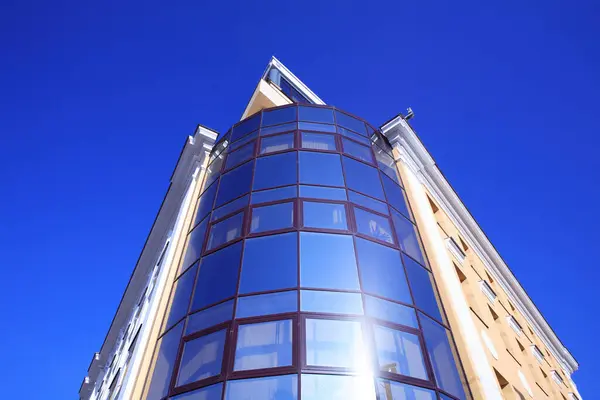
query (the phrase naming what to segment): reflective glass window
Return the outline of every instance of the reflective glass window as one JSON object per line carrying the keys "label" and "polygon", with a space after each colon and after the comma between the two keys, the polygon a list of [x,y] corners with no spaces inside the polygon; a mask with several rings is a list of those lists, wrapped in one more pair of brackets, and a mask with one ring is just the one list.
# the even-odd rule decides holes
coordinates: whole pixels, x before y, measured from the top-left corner
{"label": "reflective glass window", "polygon": [[233,296],[235,293],[238,277],[242,243],[241,241],[236,243],[207,256],[203,257],[200,263],[200,268],[197,280],[192,303],[192,311],[214,304],[220,301]]}
{"label": "reflective glass window", "polygon": [[455,353],[452,348],[450,343],[450,333],[445,328],[423,314],[419,314],[424,338],[436,381],[439,387],[449,393],[461,399],[465,399],[465,393],[457,367],[457,360],[454,356]]}
{"label": "reflective glass window", "polygon": [[299,122],[297,127],[301,130],[316,131],[326,132],[330,132],[332,133],[336,131],[335,125],[330,125],[317,123],[305,122]]}
{"label": "reflective glass window", "polygon": [[221,153],[207,168],[205,182],[205,186],[209,186],[218,178],[223,162],[225,155]]}
{"label": "reflective glass window", "polygon": [[239,293],[248,293],[297,287],[297,233],[290,233],[246,239],[242,267],[242,272]]}
{"label": "reflective glass window", "polygon": [[262,126],[278,125],[279,124],[295,121],[296,119],[297,107],[293,106],[294,107],[288,107],[280,108],[275,110],[267,111],[263,111],[262,122]]}
{"label": "reflective glass window", "polygon": [[207,246],[208,250],[212,249],[236,239],[240,237],[242,233],[242,227],[245,212],[241,212],[212,225],[209,236]]}
{"label": "reflective glass window", "polygon": [[389,222],[388,218],[384,217],[356,207],[354,207],[354,213],[358,232],[362,234],[367,235],[376,239],[390,243],[394,243],[391,226]]}
{"label": "reflective glass window", "polygon": [[253,189],[254,190],[266,189],[274,187],[295,184],[297,180],[296,156],[296,152],[290,152],[281,154],[257,158]]}
{"label": "reflective glass window", "polygon": [[443,322],[444,321],[442,316],[437,296],[435,292],[434,284],[432,274],[408,257],[404,257],[404,261],[408,277],[409,283],[411,287],[415,303],[417,307],[439,321]]}
{"label": "reflective glass window", "polygon": [[376,146],[373,147],[379,168],[388,176],[393,179],[396,183],[400,185],[401,183],[394,160],[391,156],[380,149]]}
{"label": "reflective glass window", "polygon": [[168,393],[172,374],[178,351],[183,329],[184,322],[182,321],[167,333],[159,340],[157,345],[158,349],[158,354],[154,368],[150,386],[148,391],[147,400],[159,400],[165,397]]}
{"label": "reflective glass window", "polygon": [[378,325],[374,325],[374,336],[379,366],[381,371],[427,380],[428,378],[418,336],[410,333]]}
{"label": "reflective glass window", "polygon": [[367,363],[364,351],[363,335],[360,322],[348,320],[338,320],[316,319],[307,318],[305,321],[306,337],[305,349],[306,353],[306,364],[312,366],[321,366],[328,367],[347,368],[360,370]]}
{"label": "reflective glass window", "polygon": [[326,229],[348,230],[346,215],[346,210],[344,204],[330,203],[320,203],[309,201],[303,201],[303,225],[306,227]]}
{"label": "reflective glass window", "polygon": [[195,217],[194,226],[208,215],[212,209],[217,189],[217,184],[214,184],[207,189],[206,189],[200,197],[198,202],[197,209],[197,213]]}
{"label": "reflective glass window", "polygon": [[221,400],[222,396],[223,387],[223,383],[218,383],[213,385],[189,392],[176,396],[169,398],[172,400]]}
{"label": "reflective glass window", "polygon": [[360,290],[352,236],[320,233],[300,232],[300,272],[301,286],[306,287],[330,289]]}
{"label": "reflective glass window", "polygon": [[303,148],[319,150],[330,151],[335,151],[336,149],[335,139],[333,135],[317,133],[305,132],[301,132],[301,147]]}
{"label": "reflective glass window", "polygon": [[354,132],[345,128],[338,126],[337,128],[337,132],[342,135],[351,139],[359,142],[365,145],[369,146],[371,143],[369,139]]}
{"label": "reflective glass window", "polygon": [[211,216],[211,221],[215,221],[240,209],[248,205],[249,195],[244,195],[246,196],[241,197],[222,206],[214,210]]}
{"label": "reflective glass window", "polygon": [[238,329],[234,366],[234,371],[248,370],[279,367],[292,365],[292,320],[281,320],[260,323],[240,325]]}
{"label": "reflective glass window", "polygon": [[300,191],[299,197],[319,199],[324,199],[346,201],[347,199],[346,193],[346,189],[315,186],[300,185],[299,189]]}
{"label": "reflective glass window", "polygon": [[[375,400],[375,394],[373,386],[373,378],[365,375],[351,376],[344,375],[302,374],[301,378],[302,390],[302,400]],[[382,396],[381,400],[388,400]]]}
{"label": "reflective glass window", "polygon": [[188,240],[185,254],[184,259],[181,265],[180,272],[184,271],[186,269],[200,258],[204,241],[206,236],[206,232],[208,224],[208,217],[198,225],[188,236]]}
{"label": "reflective glass window", "polygon": [[250,191],[250,187],[252,178],[253,165],[253,161],[250,161],[232,170],[221,177],[215,207],[218,207]]}
{"label": "reflective glass window", "polygon": [[411,215],[408,208],[403,190],[390,179],[386,175],[382,175],[382,179],[384,188],[388,203],[397,210],[410,219],[411,219]]}
{"label": "reflective glass window", "polygon": [[316,312],[340,314],[363,314],[362,298],[360,293],[334,292],[307,290],[301,290],[301,311],[308,312]]}
{"label": "reflective glass window", "polygon": [[225,165],[226,170],[230,169],[248,160],[254,156],[255,142],[251,142],[240,148],[239,149],[229,153],[226,160]]}
{"label": "reflective glass window", "polygon": [[348,189],[349,188],[367,195],[381,200],[385,200],[383,191],[379,177],[379,174],[376,169],[365,164],[347,157],[343,157],[343,160]]}
{"label": "reflective glass window", "polygon": [[258,130],[254,132],[244,137],[244,138],[237,141],[231,144],[230,143],[229,150],[230,152],[235,150],[241,147],[245,144],[254,139],[258,137]]}
{"label": "reflective glass window", "polygon": [[330,154],[311,152],[299,152],[299,177],[300,183],[331,186],[344,186],[344,180],[340,160],[340,156],[336,154]]}
{"label": "reflective glass window", "polygon": [[341,112],[336,111],[336,120],[337,124],[354,131],[364,136],[367,136],[366,124],[362,121]]}
{"label": "reflective glass window", "polygon": [[251,203],[255,204],[280,200],[297,197],[297,186],[293,186],[281,187],[281,188],[265,190],[252,193]]}
{"label": "reflective glass window", "polygon": [[200,331],[211,327],[230,320],[232,319],[234,300],[230,300],[190,315],[188,318],[188,323],[186,327],[186,335]]}
{"label": "reflective glass window", "polygon": [[180,386],[208,378],[212,376],[219,375],[221,371],[226,334],[226,330],[221,330],[187,342],[184,345],[176,386]]}
{"label": "reflective glass window", "polygon": [[287,150],[288,149],[292,149],[294,146],[294,133],[287,133],[285,134],[265,137],[261,139],[260,154],[264,154]]}
{"label": "reflective glass window", "polygon": [[231,136],[231,143],[254,131],[258,129],[259,127],[261,117],[260,112],[242,122],[233,128]]}
{"label": "reflective glass window", "polygon": [[437,400],[436,395],[434,391],[427,389],[389,380],[377,379],[377,388],[379,396],[383,400]]}
{"label": "reflective glass window", "polygon": [[409,221],[398,213],[392,210],[392,218],[397,238],[399,242],[399,245],[404,252],[416,260],[426,266],[426,263],[417,234],[416,227]]}
{"label": "reflective glass window", "polygon": [[356,238],[356,244],[362,284],[364,291],[387,298],[410,304],[412,302],[403,266],[401,261],[400,254],[397,250],[360,238]]}
{"label": "reflective glass window", "polygon": [[278,314],[289,312],[296,312],[298,308],[298,300],[297,291],[289,291],[285,292],[273,293],[259,295],[239,297],[236,312],[236,318],[242,318],[267,315]]}
{"label": "reflective glass window", "polygon": [[297,375],[284,375],[282,376],[277,376],[260,378],[231,380],[227,382],[226,389],[225,400],[294,400],[298,399],[297,388],[298,388],[297,379]]}
{"label": "reflective glass window", "polygon": [[301,106],[299,109],[299,121],[307,121],[325,123],[334,124],[333,110],[326,108],[314,107],[310,107]]}
{"label": "reflective glass window", "polygon": [[366,295],[365,296],[365,300],[366,314],[372,317],[417,329],[419,329],[415,309],[389,301]]}
{"label": "reflective glass window", "polygon": [[296,129],[297,128],[297,124],[298,123],[294,122],[293,123],[289,123],[268,127],[264,128],[266,127],[261,128],[260,134],[261,136],[270,135],[283,132],[292,131]]}
{"label": "reflective glass window", "polygon": [[197,267],[195,267],[190,269],[176,281],[168,318],[166,322],[163,330],[170,328],[175,323],[184,317],[187,313],[190,301],[190,299],[197,271]]}
{"label": "reflective glass window", "polygon": [[356,204],[370,209],[383,214],[389,215],[389,211],[387,205],[383,202],[374,199],[363,195],[353,191],[349,191],[348,194],[350,201]]}
{"label": "reflective glass window", "polygon": [[352,141],[342,137],[343,150],[344,148],[344,153],[348,154],[354,157],[372,164],[374,162],[372,153],[370,147],[364,146]]}
{"label": "reflective glass window", "polygon": [[259,207],[252,208],[252,216],[251,220],[250,233],[257,233],[293,227],[294,219],[294,203],[289,202]]}

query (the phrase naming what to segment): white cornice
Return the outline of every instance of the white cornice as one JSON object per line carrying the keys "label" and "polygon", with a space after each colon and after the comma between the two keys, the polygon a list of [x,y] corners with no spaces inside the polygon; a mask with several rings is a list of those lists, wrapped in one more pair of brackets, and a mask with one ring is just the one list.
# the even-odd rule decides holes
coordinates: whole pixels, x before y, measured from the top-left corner
{"label": "white cornice", "polygon": [[458,229],[461,235],[480,258],[488,270],[530,325],[536,334],[553,355],[565,372],[572,374],[578,367],[578,363],[561,342],[527,294],[470,213],[442,174],[431,156],[408,123],[400,115],[381,127],[382,131],[399,154],[398,159],[404,162],[415,174]]}
{"label": "white cornice", "polygon": [[316,104],[323,105],[327,104],[320,98],[297,77],[282,63],[278,59],[273,56],[271,59],[269,64],[262,77],[263,81],[266,77],[271,67],[274,67],[291,83],[306,97]]}

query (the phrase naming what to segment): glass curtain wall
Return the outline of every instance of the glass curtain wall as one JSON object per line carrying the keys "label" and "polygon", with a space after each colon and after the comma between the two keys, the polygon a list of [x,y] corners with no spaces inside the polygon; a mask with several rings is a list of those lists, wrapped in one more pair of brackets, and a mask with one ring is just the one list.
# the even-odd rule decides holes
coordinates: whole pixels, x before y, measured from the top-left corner
{"label": "glass curtain wall", "polygon": [[428,262],[388,143],[381,133],[363,120],[329,106],[295,105],[264,110],[233,126],[215,146],[196,207],[196,213],[171,296],[170,309],[164,320],[148,396],[148,400],[179,399],[227,400],[350,399],[465,399],[470,397]]}

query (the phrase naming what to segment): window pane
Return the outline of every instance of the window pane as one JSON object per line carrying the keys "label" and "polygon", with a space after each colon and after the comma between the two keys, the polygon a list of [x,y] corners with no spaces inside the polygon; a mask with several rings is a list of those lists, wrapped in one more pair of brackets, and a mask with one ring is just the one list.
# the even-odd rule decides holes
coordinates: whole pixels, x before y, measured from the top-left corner
{"label": "window pane", "polygon": [[251,203],[255,204],[280,200],[297,197],[297,186],[294,185],[280,188],[261,191],[252,193]]}
{"label": "window pane", "polygon": [[382,179],[388,203],[397,210],[410,219],[412,219],[406,201],[403,190],[390,179],[386,175],[382,175]]}
{"label": "window pane", "polygon": [[251,142],[237,150],[229,153],[225,165],[225,169],[227,170],[248,160],[254,156],[255,142]]}
{"label": "window pane", "polygon": [[208,188],[200,197],[197,207],[197,212],[194,223],[194,226],[203,219],[207,215],[209,214],[212,209],[215,198],[217,188],[217,184],[214,184]]}
{"label": "window pane", "polygon": [[226,204],[214,210],[211,216],[211,221],[215,221],[242,208],[248,205],[249,195],[244,196]]}
{"label": "window pane", "polygon": [[215,206],[218,207],[244,194],[250,190],[251,180],[252,180],[253,162],[252,160],[223,175],[220,180],[219,189]]}
{"label": "window pane", "polygon": [[465,393],[457,367],[457,359],[450,343],[450,334],[445,328],[422,314],[418,314],[422,326],[424,338],[436,381],[439,387],[451,394],[461,399],[465,399]]}
{"label": "window pane", "polygon": [[248,293],[297,287],[297,233],[288,233],[284,234],[248,239],[246,240],[245,247],[240,285],[240,293]]}
{"label": "window pane", "polygon": [[385,200],[380,180],[376,169],[365,164],[347,157],[343,157],[344,166],[347,183],[348,188],[352,189],[378,199]]}
{"label": "window pane", "polygon": [[205,186],[209,186],[218,178],[223,162],[225,156],[224,154],[220,154],[207,168],[205,182]]}
{"label": "window pane", "polygon": [[392,210],[392,218],[400,248],[407,254],[424,265],[426,265],[426,263],[417,234],[415,226],[409,221],[398,213]]}
{"label": "window pane", "polygon": [[311,312],[335,313],[340,314],[363,314],[362,299],[360,293],[331,292],[307,290],[301,290],[301,311]]}
{"label": "window pane", "polygon": [[360,238],[356,238],[356,243],[362,283],[364,291],[387,298],[411,304],[412,302],[399,252],[388,247]]}
{"label": "window pane", "polygon": [[[302,388],[302,400],[375,400],[375,396],[372,377],[359,375],[360,376],[326,375],[303,374],[301,378]],[[381,400],[389,400],[382,396]]]}
{"label": "window pane", "polygon": [[280,135],[273,136],[269,136],[261,139],[261,143],[260,154],[264,154],[287,150],[294,147],[294,133],[288,133]]}
{"label": "window pane", "polygon": [[200,268],[194,293],[194,298],[192,304],[192,310],[196,310],[218,302],[234,295],[237,283],[242,242],[238,242],[203,258],[200,263]]}
{"label": "window pane", "polygon": [[404,256],[404,261],[408,277],[409,283],[411,287],[415,303],[416,306],[439,321],[444,322],[437,297],[434,291],[434,284],[432,274],[412,260]]}
{"label": "window pane", "polygon": [[371,296],[365,295],[366,314],[372,317],[417,329],[419,328],[416,315],[415,310],[409,307]]}
{"label": "window pane", "polygon": [[393,179],[396,183],[400,185],[401,183],[394,160],[391,156],[376,146],[372,146],[373,150],[374,150],[378,165],[381,170],[389,177]]}
{"label": "window pane", "polygon": [[198,260],[200,258],[208,224],[208,219],[205,219],[189,234],[184,259],[181,265],[179,272],[183,271]]}
{"label": "window pane", "polygon": [[238,125],[234,127],[231,135],[231,141],[233,142],[241,138],[247,134],[259,128],[261,114],[257,114],[252,117],[242,122]]}
{"label": "window pane", "polygon": [[297,119],[296,117],[297,107],[293,106],[270,111],[263,111],[262,126],[266,126],[275,125],[283,123],[295,121]]}
{"label": "window pane", "polygon": [[337,128],[337,132],[342,135],[356,141],[368,146],[372,144],[371,143],[370,140],[365,137],[355,133],[345,128],[338,126]]}
{"label": "window pane", "polygon": [[347,201],[346,193],[346,189],[312,186],[300,185],[300,197],[320,199],[325,199]]}
{"label": "window pane", "polygon": [[296,152],[292,152],[259,158],[258,157],[257,162],[253,190],[265,189],[273,187],[295,184],[297,180],[296,165]]}
{"label": "window pane", "polygon": [[389,215],[389,211],[387,205],[383,202],[374,199],[352,191],[349,191],[348,194],[350,201],[354,203],[373,210],[383,214]]}
{"label": "window pane", "polygon": [[188,323],[186,327],[186,335],[206,329],[232,319],[233,309],[233,300],[229,300],[229,301],[222,303],[191,315],[188,318]]}
{"label": "window pane", "polygon": [[376,239],[394,244],[394,240],[392,234],[392,229],[390,224],[388,218],[380,216],[359,208],[354,207],[354,213],[358,232],[367,235]]}
{"label": "window pane", "polygon": [[183,275],[179,278],[175,284],[175,291],[173,295],[168,318],[163,329],[163,331],[169,328],[187,314],[188,308],[190,303],[190,299],[197,271],[197,267],[195,267],[190,269]]}
{"label": "window pane", "polygon": [[235,354],[234,369],[236,371],[279,367],[292,365],[292,320],[282,320],[253,324],[240,325],[238,329],[237,342]]}
{"label": "window pane", "polygon": [[157,345],[159,350],[157,355],[150,386],[148,392],[147,400],[157,400],[161,399],[167,395],[169,389],[171,377],[176,359],[182,333],[184,323],[181,322],[161,338]]}
{"label": "window pane", "polygon": [[336,120],[337,124],[352,130],[364,136],[367,136],[367,133],[365,123],[361,121],[346,114],[336,111]]}
{"label": "window pane", "polygon": [[294,203],[290,202],[283,203],[260,207],[253,208],[252,212],[252,216],[250,229],[250,233],[254,233],[270,231],[280,229],[293,227],[294,217]]}
{"label": "window pane", "polygon": [[334,124],[333,111],[327,108],[309,107],[303,107],[299,107],[299,120],[304,121],[308,121],[325,123]]}
{"label": "window pane", "polygon": [[336,154],[330,154],[310,152],[299,152],[299,175],[300,183],[333,186],[344,186],[344,180],[340,160],[340,156]]}
{"label": "window pane", "polygon": [[278,314],[289,312],[296,312],[298,309],[298,302],[297,291],[290,291],[285,292],[239,297],[236,312],[236,318],[242,318],[267,315]]}
{"label": "window pane", "polygon": [[237,214],[212,225],[208,240],[207,249],[209,250],[236,239],[240,237],[242,232],[242,226],[245,213],[241,212]]}
{"label": "window pane", "polygon": [[330,151],[336,151],[335,139],[333,135],[325,134],[313,133],[305,132],[301,132],[301,147],[310,149]]}
{"label": "window pane", "polygon": [[297,127],[301,130],[316,131],[328,132],[332,132],[332,133],[336,131],[335,125],[330,125],[317,123],[303,122],[299,122]]}
{"label": "window pane", "polygon": [[369,163],[373,163],[373,156],[369,147],[363,146],[350,140],[344,138],[342,139],[344,152],[354,157]]}
{"label": "window pane", "polygon": [[436,400],[436,395],[434,391],[398,382],[388,380],[378,379],[377,384],[377,388],[379,395],[382,400],[405,400],[409,399],[414,400]]}
{"label": "window pane", "polygon": [[180,386],[213,376],[220,374],[222,365],[224,346],[226,335],[226,330],[222,330],[185,343],[179,370],[176,386]]}
{"label": "window pane", "polygon": [[274,134],[283,132],[296,130],[297,126],[297,122],[292,122],[294,123],[289,123],[273,126],[266,128],[261,128],[260,135],[262,136]]}
{"label": "window pane", "polygon": [[246,136],[242,139],[230,144],[229,149],[230,152],[235,150],[241,147],[245,144],[254,139],[258,137],[258,131],[253,132],[253,133]]}
{"label": "window pane", "polygon": [[303,225],[307,227],[327,229],[331,229],[348,230],[345,207],[343,204],[329,203],[320,203],[307,201],[303,201]]}
{"label": "window pane", "polygon": [[298,398],[297,393],[297,375],[286,375],[279,376],[260,378],[237,380],[231,380],[227,382],[225,400],[295,400]]}
{"label": "window pane", "polygon": [[222,397],[223,383],[219,383],[201,389],[186,393],[170,398],[172,400],[221,400]]}
{"label": "window pane", "polygon": [[312,319],[307,318],[305,322],[306,324],[306,365],[331,367],[348,368],[359,370],[364,367],[366,360],[361,325],[358,321],[338,320]]}
{"label": "window pane", "polygon": [[374,336],[380,370],[391,373],[403,375],[426,380],[428,379],[420,344],[417,336],[413,334],[378,325],[374,325]]}
{"label": "window pane", "polygon": [[301,286],[306,287],[329,289],[359,290],[359,285],[354,248],[351,236],[319,233],[300,232],[300,272]]}

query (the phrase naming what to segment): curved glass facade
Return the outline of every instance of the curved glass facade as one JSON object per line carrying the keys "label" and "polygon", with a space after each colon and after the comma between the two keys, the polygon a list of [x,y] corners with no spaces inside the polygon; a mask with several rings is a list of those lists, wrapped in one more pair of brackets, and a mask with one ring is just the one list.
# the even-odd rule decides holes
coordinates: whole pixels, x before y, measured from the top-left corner
{"label": "curved glass facade", "polygon": [[147,399],[201,399],[205,400],[296,399],[464,399],[469,397],[445,316],[389,146],[377,129],[360,119],[329,106],[292,105],[265,110],[233,126],[214,147],[183,258],[172,293],[170,310],[164,322]]}

